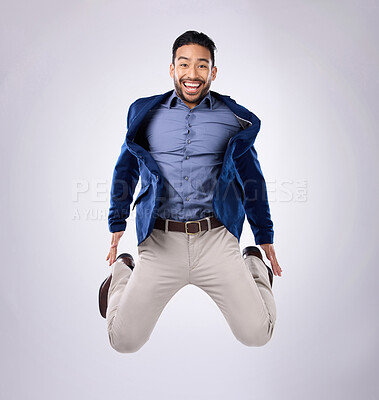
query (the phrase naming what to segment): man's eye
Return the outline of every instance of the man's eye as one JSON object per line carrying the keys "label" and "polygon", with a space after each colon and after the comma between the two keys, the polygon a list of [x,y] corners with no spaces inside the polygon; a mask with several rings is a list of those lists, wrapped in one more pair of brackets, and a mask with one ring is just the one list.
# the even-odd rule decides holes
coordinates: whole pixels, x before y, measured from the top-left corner
{"label": "man's eye", "polygon": [[186,64],[180,64],[180,66],[185,67],[188,65]]}
{"label": "man's eye", "polygon": [[202,68],[206,68],[206,65],[201,65],[198,67]]}

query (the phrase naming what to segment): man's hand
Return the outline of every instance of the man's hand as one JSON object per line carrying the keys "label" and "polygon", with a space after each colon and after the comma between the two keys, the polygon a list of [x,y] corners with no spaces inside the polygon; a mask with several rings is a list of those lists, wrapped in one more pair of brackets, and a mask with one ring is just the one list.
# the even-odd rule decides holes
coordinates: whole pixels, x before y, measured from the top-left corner
{"label": "man's hand", "polygon": [[111,247],[107,257],[106,260],[107,262],[109,259],[109,265],[112,265],[115,261],[117,254],[117,248],[119,241],[122,236],[124,232],[125,231],[120,231],[118,232],[112,233],[111,243]]}
{"label": "man's hand", "polygon": [[273,271],[274,275],[278,275],[281,276],[281,274],[282,270],[277,261],[273,244],[261,244],[260,246],[264,251],[271,264]]}

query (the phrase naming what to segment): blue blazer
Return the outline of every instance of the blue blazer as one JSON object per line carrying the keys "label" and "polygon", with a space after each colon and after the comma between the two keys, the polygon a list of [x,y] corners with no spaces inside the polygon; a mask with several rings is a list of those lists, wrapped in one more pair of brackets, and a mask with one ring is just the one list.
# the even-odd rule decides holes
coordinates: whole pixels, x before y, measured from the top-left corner
{"label": "blue blazer", "polygon": [[[240,123],[243,129],[229,139],[220,174],[215,186],[213,197],[213,210],[215,216],[239,241],[246,215],[254,235],[256,244],[273,243],[273,229],[268,202],[266,185],[257,156],[256,151],[253,144],[260,129],[260,121],[258,117],[230,97],[211,91],[212,95],[221,100],[231,109]],[[138,99],[130,106],[127,117],[127,134],[114,170],[111,189],[110,208],[108,218],[110,232],[124,231],[126,227],[126,221],[130,213],[130,207],[137,182],[141,177],[141,189],[132,206],[136,208],[136,227],[138,244],[145,240],[153,230],[163,186],[163,177],[157,164],[142,142],[142,135],[138,135],[138,130],[148,111],[173,93],[173,89],[166,93]]]}

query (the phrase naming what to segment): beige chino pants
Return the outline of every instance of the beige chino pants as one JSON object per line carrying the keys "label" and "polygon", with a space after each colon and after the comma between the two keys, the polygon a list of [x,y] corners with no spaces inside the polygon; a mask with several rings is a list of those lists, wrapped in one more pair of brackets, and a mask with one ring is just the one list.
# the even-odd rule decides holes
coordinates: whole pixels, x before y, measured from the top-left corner
{"label": "beige chino pants", "polygon": [[242,343],[248,346],[261,346],[267,343],[272,336],[276,317],[276,307],[268,276],[267,268],[259,258],[254,256],[242,257],[238,241],[223,225],[211,230],[191,235],[186,233],[153,229],[152,234],[138,246],[138,258],[133,272],[120,259],[112,264],[112,278],[108,294],[107,322],[108,334],[111,346],[117,351],[123,353],[136,352],[147,342],[165,306],[177,291],[189,284],[193,284],[204,290],[215,302],[223,314],[235,337]]}

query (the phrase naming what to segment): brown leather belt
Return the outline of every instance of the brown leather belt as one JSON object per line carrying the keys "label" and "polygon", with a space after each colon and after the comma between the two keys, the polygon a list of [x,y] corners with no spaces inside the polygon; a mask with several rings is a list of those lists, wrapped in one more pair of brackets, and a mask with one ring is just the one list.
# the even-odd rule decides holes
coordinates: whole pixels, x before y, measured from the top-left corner
{"label": "brown leather belt", "polygon": [[189,234],[194,234],[198,233],[202,231],[206,231],[209,229],[208,220],[211,229],[224,225],[214,217],[210,217],[195,221],[180,222],[180,221],[169,220],[157,218],[154,227],[161,230],[173,231],[182,232]]}

